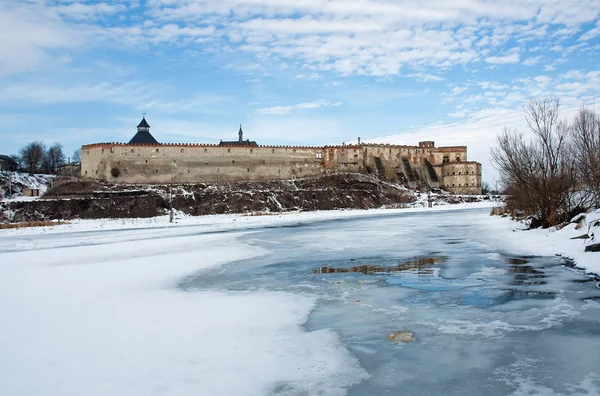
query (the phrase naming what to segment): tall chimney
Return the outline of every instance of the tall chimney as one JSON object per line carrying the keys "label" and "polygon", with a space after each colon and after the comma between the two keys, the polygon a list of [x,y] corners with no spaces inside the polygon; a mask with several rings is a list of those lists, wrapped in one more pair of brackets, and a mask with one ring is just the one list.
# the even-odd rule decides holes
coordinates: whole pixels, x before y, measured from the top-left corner
{"label": "tall chimney", "polygon": [[362,144],[361,143],[361,139],[362,138],[358,137],[358,145]]}

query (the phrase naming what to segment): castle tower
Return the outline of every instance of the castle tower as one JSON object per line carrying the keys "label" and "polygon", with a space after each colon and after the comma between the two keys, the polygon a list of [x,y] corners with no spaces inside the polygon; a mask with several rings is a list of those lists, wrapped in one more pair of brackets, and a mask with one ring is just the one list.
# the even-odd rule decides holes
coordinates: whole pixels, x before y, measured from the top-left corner
{"label": "castle tower", "polygon": [[143,118],[137,127],[137,132],[134,136],[129,142],[128,144],[160,144],[149,132],[150,126],[146,120],[144,114]]}
{"label": "castle tower", "polygon": [[238,131],[239,138],[238,142],[243,142],[243,135],[242,126],[240,123],[239,133]]}

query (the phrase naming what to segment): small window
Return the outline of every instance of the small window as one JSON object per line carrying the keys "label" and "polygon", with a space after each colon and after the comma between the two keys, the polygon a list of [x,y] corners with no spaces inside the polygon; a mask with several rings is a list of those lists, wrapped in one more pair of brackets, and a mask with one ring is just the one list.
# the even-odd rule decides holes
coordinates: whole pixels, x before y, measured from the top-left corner
{"label": "small window", "polygon": [[272,153],[276,152],[274,151],[276,150],[272,149]]}
{"label": "small window", "polygon": [[455,175],[455,172],[452,172],[453,175]]}
{"label": "small window", "polygon": [[204,149],[205,154],[207,151],[207,149]]}
{"label": "small window", "polygon": [[102,147],[101,151],[102,155],[104,153],[104,149]]}
{"label": "small window", "polygon": [[230,153],[231,151],[231,149],[227,149],[227,152]]}
{"label": "small window", "polygon": [[159,151],[158,147],[156,150],[157,154]]}
{"label": "small window", "polygon": [[250,169],[248,167],[247,170],[248,174],[250,171]]}
{"label": "small window", "polygon": [[250,149],[250,153],[253,153],[253,149]]}
{"label": "small window", "polygon": [[88,155],[90,154],[89,150],[85,153]]}
{"label": "small window", "polygon": [[235,165],[235,160],[232,160],[232,164]]}
{"label": "small window", "polygon": [[156,168],[155,173],[158,173],[158,169],[157,170]]}
{"label": "small window", "polygon": [[316,153],[316,157],[317,159],[321,159],[322,157],[322,153],[318,152],[320,153]]}
{"label": "small window", "polygon": [[148,160],[145,160],[145,163],[148,163]]}
{"label": "small window", "polygon": [[85,175],[89,174],[88,173],[88,171],[85,171]]}
{"label": "small window", "polygon": [[183,148],[179,150],[181,151],[179,152],[184,153],[184,149]]}
{"label": "small window", "polygon": [[131,153],[135,152],[134,151],[134,149],[131,149]]}

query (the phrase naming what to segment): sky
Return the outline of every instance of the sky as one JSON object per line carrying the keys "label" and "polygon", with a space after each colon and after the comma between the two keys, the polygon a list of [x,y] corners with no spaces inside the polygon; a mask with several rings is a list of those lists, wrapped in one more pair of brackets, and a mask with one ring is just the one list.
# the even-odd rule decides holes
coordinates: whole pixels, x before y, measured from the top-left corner
{"label": "sky", "polygon": [[60,142],[69,154],[82,145],[99,142],[128,142],[145,112],[153,134],[160,143],[190,142],[209,143],[235,139],[241,123],[246,137],[261,144],[322,145],[365,141],[415,145],[421,140],[434,140],[437,145],[468,145],[468,159],[483,162],[483,179],[491,182],[497,175],[489,163],[489,149],[504,126],[526,131],[522,108],[531,98],[554,95],[560,99],[564,117],[571,117],[583,106],[600,108],[600,0],[193,0],[89,1],[81,0],[1,0],[0,5],[0,154],[13,154],[29,141]]}

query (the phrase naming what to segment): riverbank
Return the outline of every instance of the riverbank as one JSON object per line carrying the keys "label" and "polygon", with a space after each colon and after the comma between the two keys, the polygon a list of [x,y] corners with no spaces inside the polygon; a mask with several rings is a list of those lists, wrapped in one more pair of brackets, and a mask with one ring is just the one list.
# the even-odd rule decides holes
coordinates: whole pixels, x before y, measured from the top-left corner
{"label": "riverbank", "polygon": [[502,202],[504,198],[500,196],[487,196],[454,195],[437,189],[429,196],[425,193],[408,189],[400,185],[382,181],[370,175],[354,174],[337,174],[313,178],[259,182],[201,183],[190,185],[130,185],[103,183],[89,180],[82,180],[57,184],[40,199],[27,202],[0,202],[0,222],[21,222],[47,220],[151,218],[166,214],[172,206],[176,210],[192,216],[239,213],[247,214],[349,209],[398,208],[491,201]]}
{"label": "riverbank", "polygon": [[[500,250],[510,250],[521,255],[546,256],[559,255],[572,260],[575,267],[584,271],[589,274],[594,274],[600,277],[600,252],[585,252],[586,246],[600,242],[600,209],[574,218],[572,222],[560,229],[554,227],[546,229],[527,229],[525,223],[514,221],[507,217],[491,216],[489,221],[490,231],[489,235],[485,236],[491,243],[496,245]],[[578,238],[587,233],[589,238]]]}

